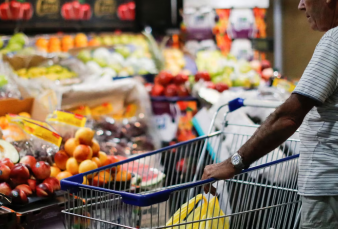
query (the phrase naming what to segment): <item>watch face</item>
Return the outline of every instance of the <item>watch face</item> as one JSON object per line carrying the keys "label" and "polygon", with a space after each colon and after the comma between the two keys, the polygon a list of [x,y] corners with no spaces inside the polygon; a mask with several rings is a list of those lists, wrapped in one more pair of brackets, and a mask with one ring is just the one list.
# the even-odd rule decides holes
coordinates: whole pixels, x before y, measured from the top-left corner
{"label": "watch face", "polygon": [[236,165],[240,164],[241,159],[239,155],[234,155],[232,158],[232,164],[236,166]]}

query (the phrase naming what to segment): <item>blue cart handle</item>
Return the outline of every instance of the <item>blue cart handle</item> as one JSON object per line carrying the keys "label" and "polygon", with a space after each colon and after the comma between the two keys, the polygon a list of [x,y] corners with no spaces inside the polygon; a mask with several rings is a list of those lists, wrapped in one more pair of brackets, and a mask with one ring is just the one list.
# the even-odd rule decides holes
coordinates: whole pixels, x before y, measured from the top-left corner
{"label": "blue cart handle", "polygon": [[229,111],[232,112],[242,107],[251,107],[268,108],[276,108],[280,106],[283,102],[271,101],[258,100],[246,99],[238,98],[231,101],[227,104],[229,108]]}

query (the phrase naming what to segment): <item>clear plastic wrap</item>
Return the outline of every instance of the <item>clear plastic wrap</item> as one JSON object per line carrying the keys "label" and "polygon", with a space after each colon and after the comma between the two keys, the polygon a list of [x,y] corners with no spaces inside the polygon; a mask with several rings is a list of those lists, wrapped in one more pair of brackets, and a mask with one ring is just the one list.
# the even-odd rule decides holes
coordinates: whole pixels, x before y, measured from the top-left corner
{"label": "clear plastic wrap", "polygon": [[59,151],[62,139],[60,135],[53,130],[48,124],[34,120],[28,118],[15,115],[10,115],[8,117],[10,125],[16,125],[22,129],[25,133],[27,137],[25,140],[17,141],[12,142],[18,151],[21,157],[28,155],[32,155],[39,161],[46,161],[51,164],[53,164],[53,158],[55,153]]}
{"label": "clear plastic wrap", "polygon": [[21,97],[21,95],[16,84],[15,83],[11,78],[11,76],[13,73],[13,72],[8,64],[3,62],[4,61],[0,61],[0,99],[3,98],[15,98],[20,99]]}

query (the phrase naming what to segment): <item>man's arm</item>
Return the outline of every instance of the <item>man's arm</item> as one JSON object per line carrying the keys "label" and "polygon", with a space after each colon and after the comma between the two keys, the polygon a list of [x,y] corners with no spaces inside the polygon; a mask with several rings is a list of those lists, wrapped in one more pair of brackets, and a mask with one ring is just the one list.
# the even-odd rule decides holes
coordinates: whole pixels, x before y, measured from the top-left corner
{"label": "man's arm", "polygon": [[[287,140],[299,128],[308,112],[316,105],[316,101],[305,96],[297,94],[292,94],[287,101],[275,110],[267,119],[248,141],[237,152],[242,156],[244,165],[249,165],[270,152]],[[241,171],[236,170],[231,163],[230,158],[221,163],[206,166],[202,178],[202,180],[210,178],[221,179],[230,179]],[[205,191],[209,193],[209,186],[205,186]],[[214,193],[215,189],[211,191]]]}

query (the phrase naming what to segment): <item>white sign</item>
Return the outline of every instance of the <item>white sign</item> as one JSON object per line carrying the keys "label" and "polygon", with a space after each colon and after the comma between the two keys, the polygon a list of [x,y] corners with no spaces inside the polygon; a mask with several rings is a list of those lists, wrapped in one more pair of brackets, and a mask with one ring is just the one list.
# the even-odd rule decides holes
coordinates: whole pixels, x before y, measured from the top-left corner
{"label": "white sign", "polygon": [[269,0],[184,0],[184,7],[196,7],[209,6],[216,9],[235,8],[256,8],[254,7],[263,8],[269,8]]}

